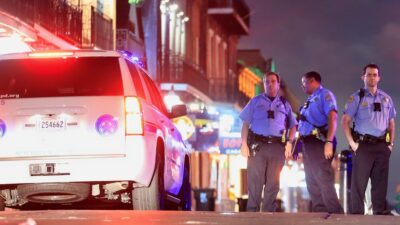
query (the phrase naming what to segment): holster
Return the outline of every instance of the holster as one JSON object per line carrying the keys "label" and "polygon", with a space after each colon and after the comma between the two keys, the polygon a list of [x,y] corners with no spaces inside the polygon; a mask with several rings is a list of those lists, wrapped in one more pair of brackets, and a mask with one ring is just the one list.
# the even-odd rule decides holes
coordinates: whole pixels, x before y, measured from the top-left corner
{"label": "holster", "polygon": [[316,136],[315,137],[323,142],[325,142],[327,140],[327,136],[328,130],[319,128],[315,128],[312,133],[312,135]]}
{"label": "holster", "polygon": [[[320,141],[322,142],[326,142],[327,140],[327,136],[328,130],[323,129],[319,128],[315,128],[310,135],[303,136],[300,138],[304,141],[309,138],[315,138]],[[336,137],[334,137],[332,141],[334,151],[335,149],[336,151],[337,142]]]}
{"label": "holster", "polygon": [[352,127],[351,130],[351,135],[355,143],[356,141],[358,143],[360,141],[358,132],[356,132]]}
{"label": "holster", "polygon": [[261,148],[261,146],[262,142],[256,140],[256,136],[254,132],[253,132],[249,129],[248,135],[247,138],[247,143],[249,147],[250,153],[250,154],[253,158],[256,154]]}

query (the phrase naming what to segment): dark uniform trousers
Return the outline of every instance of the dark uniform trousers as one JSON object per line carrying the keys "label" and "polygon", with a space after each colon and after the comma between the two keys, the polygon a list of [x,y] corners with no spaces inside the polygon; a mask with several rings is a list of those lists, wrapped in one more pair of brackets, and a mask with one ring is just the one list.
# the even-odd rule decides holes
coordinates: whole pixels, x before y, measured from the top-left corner
{"label": "dark uniform trousers", "polygon": [[303,156],[307,188],[311,198],[312,209],[310,210],[313,212],[321,212],[336,213],[340,214],[343,213],[343,209],[339,202],[334,186],[334,175],[333,170],[331,165],[332,159],[325,159],[324,152],[324,147],[325,143],[315,138],[311,137],[303,140]]}
{"label": "dark uniform trousers", "polygon": [[281,143],[272,143],[268,144],[264,143],[254,157],[252,155],[248,160],[247,172],[248,174],[248,194],[249,192],[247,207],[247,211],[260,211],[260,205],[262,198],[262,191],[265,183],[262,211],[275,212],[276,210],[276,197],[279,190],[279,177],[285,161],[284,154],[284,145]]}
{"label": "dark uniform trousers", "polygon": [[388,181],[389,159],[391,152],[386,143],[370,144],[360,142],[359,146],[355,154],[353,152],[353,162],[351,184],[351,191],[350,212],[353,214],[364,214],[364,202],[365,192],[369,177],[371,178],[371,192],[373,211],[374,214],[383,214],[386,209],[386,198]]}

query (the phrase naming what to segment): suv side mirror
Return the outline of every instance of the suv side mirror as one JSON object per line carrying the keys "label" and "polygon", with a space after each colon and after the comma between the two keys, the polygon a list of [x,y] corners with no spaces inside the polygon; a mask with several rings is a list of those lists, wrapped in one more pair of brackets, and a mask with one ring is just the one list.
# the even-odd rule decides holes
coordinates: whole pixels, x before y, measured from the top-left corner
{"label": "suv side mirror", "polygon": [[185,104],[179,104],[181,105],[176,105],[172,106],[170,116],[172,118],[174,118],[182,116],[187,115],[187,108]]}

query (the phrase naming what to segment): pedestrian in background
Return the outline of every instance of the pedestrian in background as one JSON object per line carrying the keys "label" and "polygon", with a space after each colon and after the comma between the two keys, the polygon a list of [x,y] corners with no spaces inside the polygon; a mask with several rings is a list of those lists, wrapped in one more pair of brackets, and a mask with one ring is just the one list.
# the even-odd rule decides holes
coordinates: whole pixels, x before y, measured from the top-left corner
{"label": "pedestrian in background", "polygon": [[303,146],[303,158],[307,188],[311,198],[311,211],[313,212],[343,213],[343,209],[340,204],[334,186],[334,176],[333,169],[331,165],[334,156],[336,145],[336,140],[335,135],[337,124],[337,106],[335,97],[332,92],[321,85],[321,77],[319,73],[312,71],[302,76],[302,86],[305,93],[309,95],[307,101],[300,109],[299,133]]}
{"label": "pedestrian in background", "polygon": [[398,184],[396,188],[396,193],[397,191],[396,198],[395,197],[396,201],[397,201],[395,206],[394,209],[392,209],[391,213],[396,216],[400,216],[400,184]]}
{"label": "pedestrian in background", "polygon": [[[346,138],[353,152],[353,162],[351,184],[351,191],[350,212],[353,214],[364,214],[364,205],[363,203],[368,179],[371,178],[371,186],[372,206],[374,214],[389,214],[386,202],[387,187],[388,183],[389,159],[394,146],[395,124],[396,111],[391,97],[383,91],[377,88],[381,78],[378,65],[373,64],[369,64],[364,67],[361,78],[364,83],[364,87],[351,95],[346,104],[344,114],[342,120],[342,124]],[[350,127],[354,121],[352,129]]]}
{"label": "pedestrian in background", "polygon": [[[277,209],[276,198],[279,191],[279,175],[283,167],[285,160],[285,156],[290,157],[292,149],[292,145],[296,130],[297,121],[293,115],[290,104],[283,97],[278,95],[280,84],[280,78],[278,74],[271,72],[263,75],[263,81],[265,93],[253,97],[240,113],[240,117],[243,121],[243,125],[241,133],[242,139],[241,153],[248,158],[247,172],[248,174],[248,196],[247,211],[264,211],[275,212]],[[262,192],[264,184],[264,196],[261,209]]]}

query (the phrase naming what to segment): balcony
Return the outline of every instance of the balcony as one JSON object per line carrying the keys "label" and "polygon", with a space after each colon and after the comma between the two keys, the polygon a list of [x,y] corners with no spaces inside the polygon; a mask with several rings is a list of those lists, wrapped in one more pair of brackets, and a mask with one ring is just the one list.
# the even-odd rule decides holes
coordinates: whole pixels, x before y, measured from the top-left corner
{"label": "balcony", "polygon": [[[162,82],[181,83],[186,83],[194,87],[208,96],[209,90],[209,81],[204,71],[197,65],[191,62],[178,54],[171,54],[171,52],[169,56],[165,55],[163,56],[163,60],[162,66],[164,71],[163,76],[161,80]],[[169,60],[165,59],[169,58]]]}
{"label": "balcony", "polygon": [[82,7],[75,6],[68,4],[68,1],[64,0],[0,0],[0,11],[4,11],[31,26],[36,28],[35,24],[44,28],[49,32],[59,38],[79,48],[92,48],[97,47],[105,49],[113,49],[113,32],[112,20],[98,12],[93,8],[91,9],[90,18],[84,18]]}
{"label": "balcony", "polygon": [[82,10],[78,8],[68,5],[65,1],[47,0],[34,1],[30,0],[10,0],[6,1],[1,1],[0,6],[0,10],[3,10],[18,18],[33,27],[35,23],[42,26],[55,35],[79,47],[82,39]]}
{"label": "balcony", "polygon": [[250,17],[250,11],[244,0],[214,0],[212,1],[208,1],[208,14],[215,18],[216,20],[221,22],[223,26],[227,29],[228,32],[232,34],[243,35],[249,35]]}
{"label": "balcony", "polygon": [[90,48],[98,47],[102,49],[108,50],[112,50],[113,48],[113,27],[112,23],[113,23],[112,19],[107,17],[101,13],[97,11],[94,7],[91,7],[91,31],[90,29],[91,35],[90,34],[91,40],[89,43],[87,43]]}

